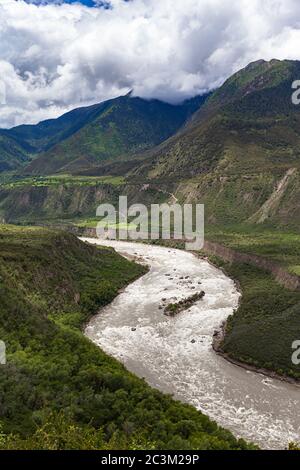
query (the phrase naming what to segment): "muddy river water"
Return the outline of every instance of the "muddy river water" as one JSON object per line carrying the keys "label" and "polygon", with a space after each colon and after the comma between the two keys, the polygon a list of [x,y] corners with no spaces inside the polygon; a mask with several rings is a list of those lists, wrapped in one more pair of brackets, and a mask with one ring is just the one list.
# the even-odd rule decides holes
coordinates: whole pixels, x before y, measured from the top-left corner
{"label": "muddy river water", "polygon": [[[151,268],[149,272],[126,288],[113,302],[92,318],[85,331],[87,336],[109,354],[124,364],[127,369],[144,378],[152,386],[194,406],[223,426],[231,430],[235,435],[259,444],[262,448],[275,449],[283,448],[291,441],[300,440],[300,388],[241,368],[229,363],[212,350],[213,333],[238,305],[239,293],[233,281],[212,265],[188,252],[156,246],[126,242],[91,239],[83,239],[88,242],[112,247],[124,255],[137,257]],[[201,290],[205,290],[205,297],[187,310],[172,318],[166,317],[160,307],[190,296]]]}

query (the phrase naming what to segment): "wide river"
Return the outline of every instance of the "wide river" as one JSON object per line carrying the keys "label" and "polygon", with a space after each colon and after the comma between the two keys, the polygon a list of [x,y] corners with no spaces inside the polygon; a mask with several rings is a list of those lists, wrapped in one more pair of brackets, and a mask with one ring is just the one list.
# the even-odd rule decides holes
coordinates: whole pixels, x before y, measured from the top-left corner
{"label": "wide river", "polygon": [[[229,363],[212,350],[212,334],[238,305],[239,294],[233,281],[212,265],[188,252],[136,243],[91,239],[82,239],[89,242],[112,247],[125,256],[135,256],[151,267],[148,273],[130,285],[109,305],[100,311],[89,323],[84,333],[105,351],[123,363],[127,369],[144,378],[152,386],[164,392],[171,393],[175,398],[193,405],[221,425],[231,430],[235,435],[256,443],[266,449],[282,449],[291,441],[300,441],[300,388],[243,369]],[[185,298],[203,289],[207,295],[192,307],[173,318],[165,317],[161,306]]]}

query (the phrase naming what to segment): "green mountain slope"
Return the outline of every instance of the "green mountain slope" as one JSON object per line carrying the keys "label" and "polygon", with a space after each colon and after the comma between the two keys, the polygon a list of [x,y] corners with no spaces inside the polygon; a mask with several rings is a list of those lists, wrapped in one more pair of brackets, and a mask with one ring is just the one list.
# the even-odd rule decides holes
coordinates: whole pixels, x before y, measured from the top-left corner
{"label": "green mountain slope", "polygon": [[16,140],[21,145],[25,147],[34,154],[47,150],[59,142],[67,138],[89,122],[106,109],[110,104],[110,100],[96,105],[75,109],[67,113],[56,119],[54,119],[43,121],[35,125],[21,125],[9,130],[3,130],[2,132]]}
{"label": "green mountain slope", "polygon": [[44,121],[36,125],[23,125],[10,129],[4,129],[0,130],[0,172],[4,172],[12,170],[17,170],[32,160],[37,154],[50,148],[59,142],[67,138],[90,121],[107,107],[110,102],[100,103],[100,104],[84,108],[78,108],[60,117],[61,118]]}
{"label": "green mountain slope", "polygon": [[123,258],[110,249],[86,245],[70,234],[42,229],[2,226],[0,230],[0,288],[2,301],[0,308],[0,337],[7,345],[7,364],[0,367],[0,427],[1,431],[0,448],[55,449],[131,448],[184,449],[234,449],[252,447],[246,445],[244,441],[235,439],[230,432],[222,429],[193,407],[175,401],[170,397],[152,389],[142,380],[129,373],[121,364],[107,355],[83,336],[81,328],[91,314],[95,313],[99,307],[111,301],[123,286],[145,272],[145,268]]}
{"label": "green mountain slope", "polygon": [[[90,106],[75,109],[56,119],[45,120],[35,125],[23,125],[10,129],[0,129],[0,172],[17,170],[46,152],[45,157],[29,168],[28,172],[47,174],[49,170],[55,171],[66,164],[79,159],[80,163],[73,164],[75,169],[83,166],[89,168],[91,159],[113,158],[129,151],[143,150],[159,143],[177,131],[186,121],[203,103],[207,96],[193,98],[177,106],[173,106],[156,100],[149,101],[138,98],[132,98],[128,95]],[[64,152],[68,152],[67,159]],[[47,162],[48,158],[53,161]],[[50,148],[54,150],[49,153]]]}
{"label": "green mountain slope", "polygon": [[94,166],[104,161],[111,161],[117,158],[121,160],[155,146],[175,133],[198,108],[204,101],[206,97],[198,97],[176,106],[154,100],[147,101],[140,98],[133,98],[130,94],[105,103],[88,120],[77,132],[73,132],[71,136],[63,140],[33,161],[24,171],[28,174],[49,174],[59,172],[77,172]]}
{"label": "green mountain slope", "polygon": [[23,145],[18,143],[16,140],[0,130],[0,173],[16,169],[29,162],[30,158],[29,153]]}
{"label": "green mountain slope", "polygon": [[[253,63],[230,78],[201,105],[201,99],[196,99],[177,107],[154,101],[149,102],[128,96],[113,100],[104,111],[70,137],[32,161],[26,171],[36,174],[57,172],[90,175],[126,175],[129,186],[121,189],[136,194],[135,202],[149,202],[152,192],[167,199],[169,193],[174,193],[180,202],[200,202],[205,204],[207,221],[211,224],[228,225],[244,222],[255,224],[270,224],[298,229],[300,220],[299,196],[300,192],[300,107],[292,104],[292,82],[300,76],[300,61],[260,61]],[[14,215],[18,214],[18,206],[28,199],[28,189],[5,188],[1,197],[1,215],[9,221],[8,207],[13,208]],[[176,134],[165,140],[195,109],[199,108]],[[90,189],[81,189],[82,198],[88,203]],[[45,189],[35,190],[34,201],[40,194],[44,197]],[[86,204],[82,214],[88,216],[91,212]],[[55,193],[51,197],[51,207],[55,208]],[[97,198],[92,197],[92,211],[97,203]],[[149,191],[143,190],[145,183],[150,184]],[[61,192],[57,195],[60,208]],[[153,147],[157,141],[162,141],[158,146]],[[47,209],[42,216],[47,217]]]}
{"label": "green mountain slope", "polygon": [[[272,61],[269,62],[260,61],[253,63],[226,81],[224,85],[211,96],[184,129],[152,151],[148,159],[131,171],[131,176],[153,180],[174,180],[179,182],[176,194],[181,201],[200,201],[205,203],[208,220],[213,223],[234,223],[248,220],[285,222],[293,214],[295,225],[300,221],[300,208],[297,202],[299,193],[300,137],[300,107],[292,104],[292,82],[300,77],[300,61]],[[272,203],[267,205],[263,211],[265,216],[260,217],[261,208],[271,198]]]}

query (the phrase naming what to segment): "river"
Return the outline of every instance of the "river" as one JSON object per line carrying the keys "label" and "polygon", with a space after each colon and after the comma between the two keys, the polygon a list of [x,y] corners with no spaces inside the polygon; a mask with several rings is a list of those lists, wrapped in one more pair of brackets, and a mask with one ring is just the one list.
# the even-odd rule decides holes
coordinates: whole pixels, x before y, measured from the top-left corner
{"label": "river", "polygon": [[[111,303],[94,316],[86,328],[85,334],[106,352],[122,362],[128,370],[145,379],[150,385],[164,392],[171,393],[175,398],[193,405],[225,428],[229,429],[237,436],[256,443],[266,449],[282,449],[291,441],[300,441],[300,389],[294,385],[282,382],[241,368],[229,363],[212,350],[213,333],[238,305],[240,295],[233,281],[220,270],[189,252],[162,247],[128,242],[88,239],[82,239],[88,242],[113,247],[120,253],[130,257],[134,256],[151,267],[148,273],[130,285]],[[201,290],[205,290],[205,297],[190,308],[173,318],[166,317],[160,307],[187,297]]]}

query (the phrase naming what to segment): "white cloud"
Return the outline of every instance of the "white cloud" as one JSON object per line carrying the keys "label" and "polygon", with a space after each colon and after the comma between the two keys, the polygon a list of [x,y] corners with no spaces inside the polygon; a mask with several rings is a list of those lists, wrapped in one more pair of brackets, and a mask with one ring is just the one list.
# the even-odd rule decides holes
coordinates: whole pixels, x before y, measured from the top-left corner
{"label": "white cloud", "polygon": [[300,21],[300,3],[296,0],[176,0],[132,0],[128,2],[121,0],[111,0],[112,10],[87,8],[80,4],[39,6],[20,0],[0,0],[0,85],[2,98],[5,90],[6,104],[0,105],[0,126],[10,126],[25,122],[35,122],[50,117],[54,117],[72,108],[101,101],[124,93],[133,88],[136,95],[148,98],[153,97],[174,102],[220,85],[228,76],[251,61],[257,59],[286,58],[299,59]]}

